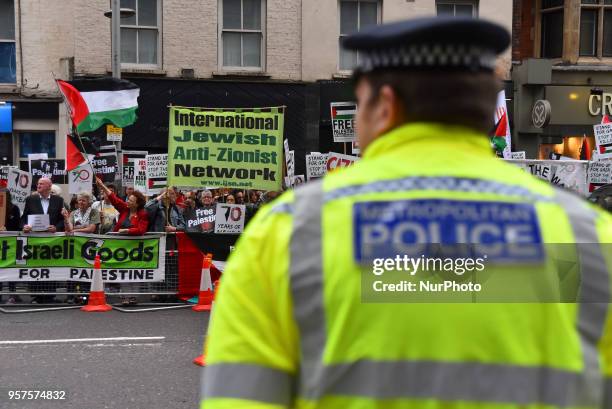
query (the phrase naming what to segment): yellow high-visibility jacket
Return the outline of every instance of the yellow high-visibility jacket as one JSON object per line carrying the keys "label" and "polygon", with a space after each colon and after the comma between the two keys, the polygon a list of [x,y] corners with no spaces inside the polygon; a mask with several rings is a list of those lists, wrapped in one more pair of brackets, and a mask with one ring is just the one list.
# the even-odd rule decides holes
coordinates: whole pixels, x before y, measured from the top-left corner
{"label": "yellow high-visibility jacket", "polygon": [[[286,193],[258,213],[240,239],[226,266],[206,345],[208,365],[203,375],[201,408],[209,409],[249,408],[476,409],[612,407],[612,330],[609,307],[612,259],[612,217],[583,200],[536,179],[519,168],[494,157],[487,137],[462,127],[418,123],[401,126],[371,143],[355,166],[325,176],[323,180]],[[480,284],[491,293],[479,295],[472,292],[453,300],[432,293],[419,300],[408,292],[378,294],[370,285],[380,277],[372,274],[372,260],[400,254],[408,242],[479,242],[527,243],[545,254],[543,264],[501,263]],[[558,268],[566,256],[572,268]]]}

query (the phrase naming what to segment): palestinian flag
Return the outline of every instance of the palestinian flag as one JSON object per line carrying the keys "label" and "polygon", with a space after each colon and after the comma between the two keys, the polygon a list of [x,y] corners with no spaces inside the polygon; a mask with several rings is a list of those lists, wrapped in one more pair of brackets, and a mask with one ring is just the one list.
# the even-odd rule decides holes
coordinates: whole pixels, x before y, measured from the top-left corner
{"label": "palestinian flag", "polygon": [[336,106],[332,106],[331,111],[332,120],[337,120],[354,119],[356,114],[357,108],[356,104],[345,104],[347,105]]}
{"label": "palestinian flag", "polygon": [[504,112],[495,126],[492,133],[491,141],[491,145],[494,150],[501,155],[503,155],[503,152],[507,145],[506,132],[507,134],[507,114]]}
{"label": "palestinian flag", "polygon": [[81,143],[78,140],[76,136],[72,135],[67,135],[66,146],[66,170],[70,171],[78,167],[87,163],[86,155],[83,151]]}
{"label": "palestinian flag", "polygon": [[137,99],[139,95],[139,89],[137,85],[129,81],[112,78],[103,78],[99,79],[77,80],[69,82],[58,80],[57,83],[67,102],[70,107],[72,121],[79,134],[94,131],[106,123],[111,123],[115,126],[123,128],[132,124],[136,121],[136,110],[138,106]]}

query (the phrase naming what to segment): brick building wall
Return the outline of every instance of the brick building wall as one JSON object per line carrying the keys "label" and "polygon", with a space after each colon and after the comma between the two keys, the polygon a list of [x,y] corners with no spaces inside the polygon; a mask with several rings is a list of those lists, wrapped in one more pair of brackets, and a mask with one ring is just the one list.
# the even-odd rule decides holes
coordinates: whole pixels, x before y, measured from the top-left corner
{"label": "brick building wall", "polygon": [[535,46],[534,42],[535,28],[535,4],[534,0],[513,0],[512,42],[512,61],[520,61],[527,58],[535,57]]}

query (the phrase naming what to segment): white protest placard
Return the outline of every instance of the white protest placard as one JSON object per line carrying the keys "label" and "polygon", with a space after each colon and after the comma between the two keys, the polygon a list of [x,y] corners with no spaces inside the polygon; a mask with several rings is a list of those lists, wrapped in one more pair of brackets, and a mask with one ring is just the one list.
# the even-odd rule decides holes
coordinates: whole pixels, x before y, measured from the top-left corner
{"label": "white protest placard", "polygon": [[358,156],[347,155],[333,152],[330,152],[328,158],[326,166],[328,172],[335,169],[347,167],[351,165],[358,160],[360,160]]}
{"label": "white protest placard", "polygon": [[287,174],[289,177],[293,177],[295,173],[295,151],[291,150],[289,153],[287,161]]}
{"label": "white protest placard", "polygon": [[357,105],[353,102],[333,102],[330,104],[331,112],[331,118],[334,142],[352,142],[355,138],[356,123],[355,118],[357,110]]}
{"label": "white protest placard", "polygon": [[307,179],[310,180],[315,178],[319,178],[324,176],[327,171],[327,160],[329,155],[316,152],[311,153],[306,155],[306,171]]}
{"label": "white protest placard", "polygon": [[588,169],[588,184],[603,184],[612,183],[612,161],[607,160],[605,161],[590,162]]}
{"label": "white protest placard", "polygon": [[90,192],[92,190],[92,186],[94,173],[91,166],[89,164],[85,164],[74,169],[70,171],[68,175],[69,193],[72,194],[77,194],[82,191]]}
{"label": "white protest placard", "polygon": [[292,186],[295,187],[302,185],[306,182],[305,176],[303,175],[294,175],[292,179]]}
{"label": "white protest placard", "polygon": [[511,152],[511,159],[519,160],[523,160],[526,159],[526,152],[524,151],[519,151],[515,152]]}
{"label": "white protest placard", "polygon": [[552,165],[548,164],[540,163],[528,163],[527,165],[529,170],[531,174],[539,178],[544,180],[551,181],[553,174],[552,169]]}
{"label": "white protest placard", "polygon": [[133,187],[134,179],[134,162],[138,159],[145,159],[148,152],[146,151],[131,151],[123,150],[121,153],[120,159],[122,167],[122,185],[125,187]]}
{"label": "white protest placard", "polygon": [[37,232],[47,231],[50,224],[49,214],[38,214],[34,215],[28,215],[27,220],[27,224],[32,227],[32,231]]}
{"label": "white protest placard", "polygon": [[595,136],[596,146],[599,157],[603,159],[612,158],[612,123],[607,123],[605,124],[598,124],[593,126]]}
{"label": "white protest placard", "polygon": [[133,186],[135,190],[137,190],[146,195],[147,194],[146,175],[146,158],[136,159],[134,162],[134,173]]}
{"label": "white protest placard", "polygon": [[9,169],[8,182],[7,187],[11,194],[13,203],[20,209],[20,213],[23,213],[26,199],[29,195],[31,191],[32,175],[28,172],[22,171],[18,169]]}
{"label": "white protest placard", "polygon": [[588,161],[570,160],[508,160],[508,162],[517,166],[529,173],[537,177],[548,181],[552,184],[567,188],[576,192],[584,196],[588,195],[587,174]]}
{"label": "white protest placard", "polygon": [[245,214],[245,205],[228,204],[224,203],[217,203],[216,213],[215,228],[214,232],[217,234],[238,234],[242,232],[244,228]]}
{"label": "white protest placard", "polygon": [[295,155],[294,151],[290,150],[289,151],[289,146],[288,139],[284,139],[284,149],[285,159],[287,171],[287,176],[291,177],[294,176],[295,168]]}
{"label": "white protest placard", "polygon": [[551,183],[579,193],[585,196],[588,194],[588,189],[586,175],[587,177],[587,168],[588,162],[584,161],[568,160],[561,160],[553,165],[553,175],[551,179]]}
{"label": "white protest placard", "polygon": [[149,195],[155,194],[159,194],[163,188],[167,186],[167,168],[168,154],[153,154],[146,156],[146,184]]}
{"label": "white protest placard", "polygon": [[352,141],[352,154],[354,155],[358,155],[361,153],[357,138],[354,138],[356,139]]}

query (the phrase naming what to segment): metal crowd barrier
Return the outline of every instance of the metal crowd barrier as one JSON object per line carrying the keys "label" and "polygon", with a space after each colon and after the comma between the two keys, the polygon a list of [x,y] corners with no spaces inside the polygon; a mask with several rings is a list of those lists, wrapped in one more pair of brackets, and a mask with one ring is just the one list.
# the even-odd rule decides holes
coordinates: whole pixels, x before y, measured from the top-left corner
{"label": "metal crowd barrier", "polygon": [[[175,297],[178,291],[178,263],[179,255],[176,236],[172,234],[166,234],[165,269],[165,280],[161,282],[117,283],[105,283],[105,293],[112,303],[114,297],[131,296],[136,296],[139,302],[152,301],[165,301],[169,302],[176,301]],[[90,283],[69,281],[35,281],[33,282],[22,282],[16,283],[0,282],[0,304],[6,304],[10,298],[17,298],[17,303],[26,304],[30,303],[34,297],[39,296],[45,297],[41,303],[67,303],[70,298],[88,296]]]}

